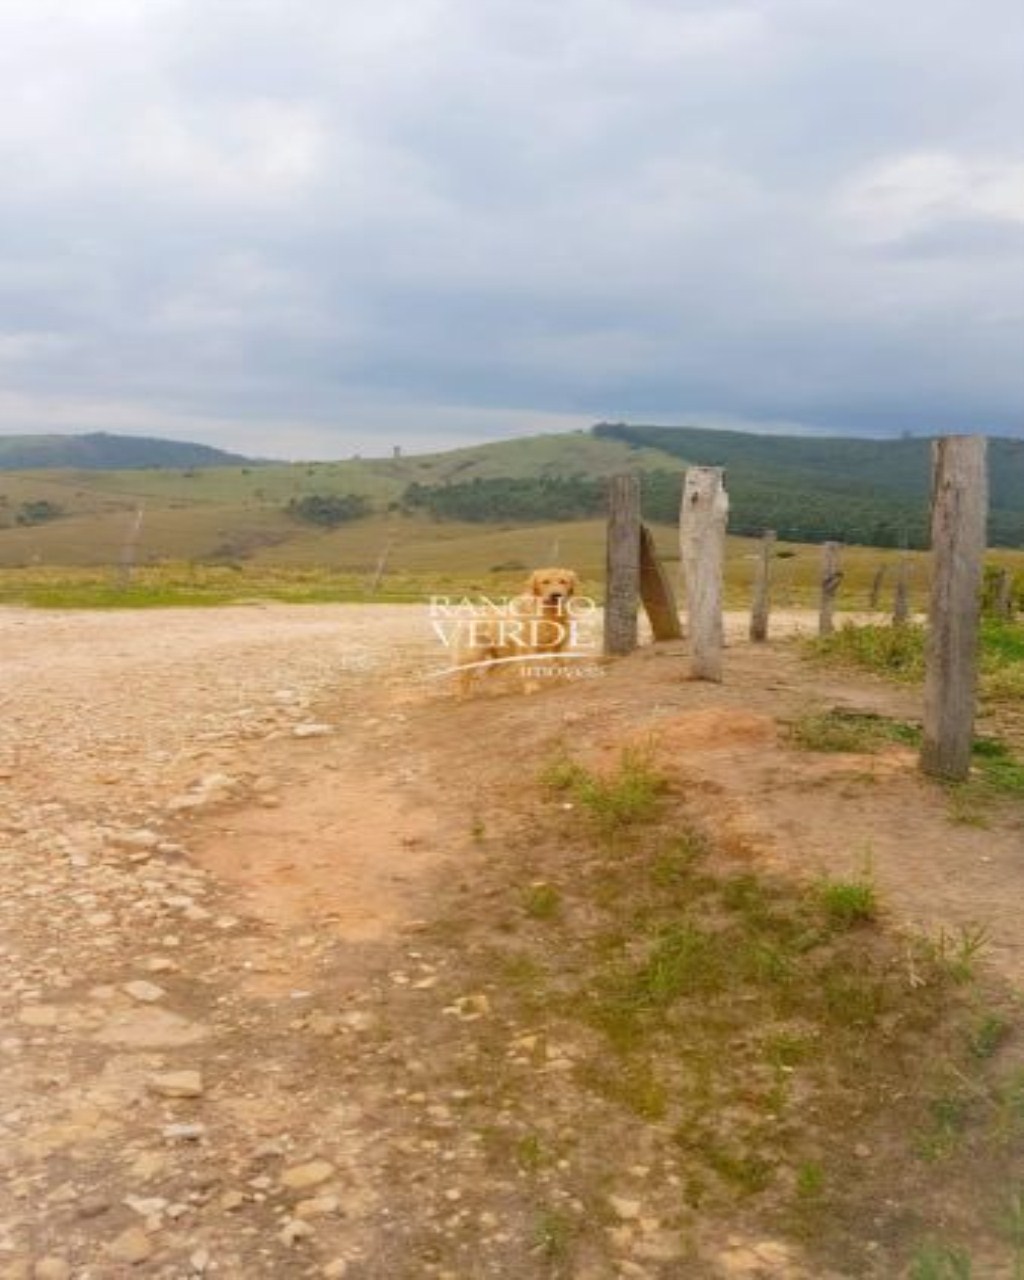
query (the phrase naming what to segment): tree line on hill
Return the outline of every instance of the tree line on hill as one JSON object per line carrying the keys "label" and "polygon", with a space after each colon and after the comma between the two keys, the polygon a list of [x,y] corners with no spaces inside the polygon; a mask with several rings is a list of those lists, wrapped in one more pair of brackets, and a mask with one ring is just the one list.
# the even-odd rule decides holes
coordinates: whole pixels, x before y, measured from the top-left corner
{"label": "tree line on hill", "polygon": [[437,484],[411,483],[404,492],[400,506],[407,511],[425,511],[437,519],[473,522],[504,522],[511,521],[550,522],[591,518],[603,510],[605,482],[580,475],[506,478],[481,478]]}
{"label": "tree line on hill", "polygon": [[[927,546],[931,476],[931,439],[925,438],[875,439],[768,435],[687,427],[657,427],[601,423],[591,430],[595,438],[621,442],[635,449],[656,449],[689,465],[724,466],[731,503],[730,527],[736,532],[754,533],[772,527],[785,539],[804,541],[837,540],[871,545],[920,547]],[[994,438],[989,440],[990,545],[1024,547],[1024,439]]]}
{"label": "tree line on hill", "polygon": [[[786,540],[808,542],[834,540],[871,545],[920,547],[927,544],[927,514],[922,503],[903,503],[893,499],[848,496],[841,505],[832,496],[816,499],[814,494],[780,491],[775,485],[729,478],[731,532],[755,536],[772,527]],[[425,511],[437,519],[485,523],[514,521],[555,522],[570,519],[599,518],[605,511],[606,480],[582,476],[505,479],[493,478],[433,485],[414,483],[406,489],[401,506],[408,511]],[[654,523],[674,524],[678,519],[683,473],[654,469],[640,474],[643,517]],[[1024,520],[1020,532],[1024,540]]]}
{"label": "tree line on hill", "polygon": [[[853,544],[922,549],[929,544],[927,497],[903,498],[891,493],[866,491],[864,486],[837,480],[826,486],[785,484],[740,470],[726,475],[730,501],[730,532],[755,537],[773,528],[784,541],[814,543],[832,540]],[[476,523],[543,523],[600,518],[605,512],[607,480],[578,475],[562,476],[478,478],[434,484],[411,483],[393,507],[406,513],[425,512],[435,519]],[[683,472],[657,469],[640,473],[643,517],[653,523],[673,524],[678,520]],[[313,523],[331,526],[369,514],[369,503],[355,495],[311,495],[288,504],[289,514]],[[990,525],[991,545],[1024,546],[1024,512],[993,510]]]}

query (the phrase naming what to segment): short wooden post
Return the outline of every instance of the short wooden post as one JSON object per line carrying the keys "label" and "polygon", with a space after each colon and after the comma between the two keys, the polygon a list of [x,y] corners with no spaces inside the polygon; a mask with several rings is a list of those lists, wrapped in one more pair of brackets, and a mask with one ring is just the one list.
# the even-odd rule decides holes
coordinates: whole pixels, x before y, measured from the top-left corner
{"label": "short wooden post", "polygon": [[781,562],[776,568],[776,577],[777,588],[774,594],[777,601],[784,609],[792,606],[795,596],[795,586],[797,559],[794,555],[784,559],[780,558]]}
{"label": "short wooden post", "polygon": [[640,524],[640,593],[642,602],[650,623],[654,641],[675,640],[682,638],[682,629],[674,593],[668,576],[658,557],[652,533],[646,524]]}
{"label": "short wooden post", "polygon": [[924,701],[924,729],[920,764],[925,773],[948,780],[963,780],[969,774],[974,728],[979,620],[988,505],[985,437],[953,436],[934,441],[931,537],[933,561]]}
{"label": "short wooden post", "polygon": [[379,589],[385,573],[387,564],[392,547],[392,541],[388,540],[382,549],[378,558],[369,586],[369,590],[371,594],[376,593]]}
{"label": "short wooden post", "polygon": [[910,598],[909,589],[910,565],[907,556],[902,556],[898,562],[892,621],[893,625],[898,627],[906,625],[910,619]]}
{"label": "short wooden post", "polygon": [[844,574],[840,567],[840,545],[832,540],[823,544],[821,589],[819,619],[819,635],[824,636],[832,634],[834,630],[833,616],[836,595]]}
{"label": "short wooden post", "polygon": [[125,537],[121,550],[118,569],[117,582],[118,589],[127,590],[130,585],[135,565],[138,543],[144,520],[144,507],[140,506],[136,511]]}
{"label": "short wooden post", "polygon": [[681,558],[686,582],[687,605],[691,643],[691,678],[721,682],[724,641],[723,605],[722,601],[725,543],[728,514],[728,498],[724,485],[724,470],[719,467],[689,467],[685,476],[680,517]]}
{"label": "short wooden post", "polygon": [[625,655],[636,649],[638,636],[638,620],[637,616],[640,582],[640,482],[638,476],[625,474],[612,477],[609,482],[606,560],[606,589],[604,631],[604,652],[608,655]]}
{"label": "short wooden post", "polygon": [[871,611],[876,611],[879,605],[882,589],[887,571],[887,565],[881,564],[876,570],[873,576],[869,593],[868,608]]}
{"label": "short wooden post", "polygon": [[994,608],[997,617],[1002,620],[1011,620],[1013,612],[1013,577],[1009,569],[1004,567],[998,570],[995,588]]}
{"label": "short wooden post", "polygon": [[767,529],[762,536],[755,573],[754,594],[750,620],[749,637],[752,642],[763,642],[767,641],[770,612],[772,571],[776,542],[776,531]]}

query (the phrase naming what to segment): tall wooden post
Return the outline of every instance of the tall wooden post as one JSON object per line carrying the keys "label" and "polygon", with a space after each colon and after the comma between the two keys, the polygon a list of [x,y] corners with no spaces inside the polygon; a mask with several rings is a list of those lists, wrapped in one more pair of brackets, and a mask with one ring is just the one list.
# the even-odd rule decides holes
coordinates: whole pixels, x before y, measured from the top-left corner
{"label": "tall wooden post", "polygon": [[638,607],[640,580],[640,482],[638,476],[626,474],[612,477],[609,483],[606,564],[606,590],[604,632],[604,652],[609,655],[625,655],[636,649],[638,636]]}
{"label": "tall wooden post", "polygon": [[979,622],[988,506],[985,437],[953,436],[934,441],[931,537],[933,562],[924,704],[924,732],[920,763],[925,773],[948,780],[962,780],[968,776],[973,741]]}
{"label": "tall wooden post", "polygon": [[819,635],[824,636],[832,634],[834,630],[833,614],[836,594],[843,577],[843,573],[840,567],[840,544],[831,540],[823,544],[821,589],[819,619]]}
{"label": "tall wooden post", "polygon": [[752,642],[763,642],[767,641],[771,601],[771,587],[773,560],[775,555],[776,535],[775,530],[766,530],[762,537],[755,573],[754,593],[749,628],[749,637]]}
{"label": "tall wooden post", "polygon": [[685,577],[691,648],[691,678],[720,682],[722,678],[722,652],[724,647],[723,582],[726,532],[728,516],[728,498],[724,485],[724,470],[719,467],[689,467],[685,477],[680,516],[681,560]]}

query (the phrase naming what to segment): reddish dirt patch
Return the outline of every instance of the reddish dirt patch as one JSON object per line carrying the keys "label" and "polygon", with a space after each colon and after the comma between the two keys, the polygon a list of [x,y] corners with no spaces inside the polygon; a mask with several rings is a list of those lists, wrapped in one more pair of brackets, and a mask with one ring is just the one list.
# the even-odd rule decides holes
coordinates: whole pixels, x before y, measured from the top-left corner
{"label": "reddish dirt patch", "polygon": [[349,942],[377,941],[394,934],[399,925],[413,916],[421,897],[414,888],[437,862],[437,815],[408,803],[396,805],[392,787],[351,762],[343,768],[291,790],[284,808],[248,808],[232,815],[230,827],[210,830],[193,847],[194,860],[235,888],[241,909],[274,926],[287,928],[307,923]]}

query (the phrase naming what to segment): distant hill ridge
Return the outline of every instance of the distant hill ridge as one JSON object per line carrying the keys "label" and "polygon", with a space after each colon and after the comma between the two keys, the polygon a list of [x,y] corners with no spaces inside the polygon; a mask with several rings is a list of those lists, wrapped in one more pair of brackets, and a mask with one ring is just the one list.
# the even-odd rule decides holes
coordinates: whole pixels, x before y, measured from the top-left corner
{"label": "distant hill ridge", "polygon": [[[846,437],[763,435],[689,427],[666,427],[602,423],[592,430],[596,438],[625,445],[643,454],[653,450],[688,464],[724,466],[731,500],[730,529],[753,534],[768,526],[793,540],[818,541],[828,538],[883,546],[928,545],[928,509],[931,480],[931,439],[922,436],[883,440]],[[993,545],[1024,546],[1024,439],[989,438],[990,536]]]}
{"label": "distant hill ridge", "polygon": [[[931,463],[929,438],[882,439],[768,435],[700,428],[601,423],[587,431],[519,437],[439,452],[289,463],[251,459],[199,444],[98,433],[80,436],[0,437],[0,563],[26,555],[98,554],[98,531],[145,504],[149,544],[165,555],[248,554],[246,548],[294,542],[302,529],[295,513],[339,500],[346,511],[366,511],[347,525],[371,519],[474,525],[485,539],[490,529],[601,519],[608,476],[631,471],[641,475],[643,515],[651,522],[672,525],[678,518],[682,473],[691,464],[722,465],[726,470],[731,532],[756,536],[769,527],[785,542],[810,543],[831,539],[857,545],[926,547]],[[1024,548],[1024,439],[992,438],[989,444],[990,546]]]}
{"label": "distant hill ridge", "polygon": [[199,468],[253,464],[253,459],[201,444],[156,438],[97,432],[79,435],[68,434],[0,436],[0,471],[62,469],[101,470],[130,470],[154,467]]}

